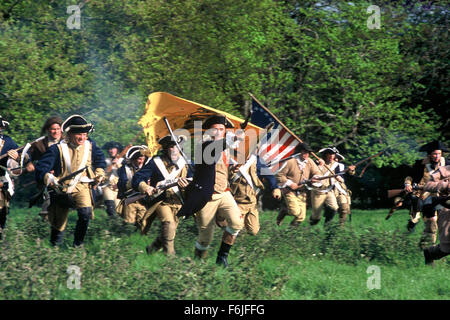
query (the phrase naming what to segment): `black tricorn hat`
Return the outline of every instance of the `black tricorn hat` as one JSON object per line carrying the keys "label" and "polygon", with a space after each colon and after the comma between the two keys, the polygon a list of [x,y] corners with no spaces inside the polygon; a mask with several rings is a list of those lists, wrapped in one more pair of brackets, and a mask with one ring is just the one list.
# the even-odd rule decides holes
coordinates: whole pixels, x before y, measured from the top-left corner
{"label": "black tricorn hat", "polygon": [[308,144],[307,144],[303,142],[304,143],[299,143],[295,148],[294,153],[300,153],[302,151],[312,152],[313,151]]}
{"label": "black tricorn hat", "polygon": [[329,146],[331,147],[322,148],[324,149],[319,150],[319,153],[328,154],[334,154],[342,160],[345,160],[345,158],[341,155],[336,147]]}
{"label": "black tricorn hat", "polygon": [[88,133],[93,131],[93,127],[94,127],[92,123],[88,123],[85,118],[80,115],[73,115],[68,118],[65,121],[62,125],[62,131],[66,133]]}
{"label": "black tricorn hat", "polygon": [[[168,135],[164,137],[160,139],[159,139],[158,143],[165,149],[171,146],[176,145],[175,141],[173,140],[171,135]],[[186,136],[182,135],[178,136],[175,136],[177,140],[177,143],[181,145],[183,143],[187,140]]]}
{"label": "black tricorn hat", "polygon": [[203,128],[206,129],[207,129],[211,128],[212,125],[217,124],[221,124],[225,126],[227,128],[234,128],[234,126],[232,122],[224,115],[220,114],[216,114],[218,115],[214,115],[206,119],[203,124]]}
{"label": "black tricorn hat", "polygon": [[443,152],[449,152],[449,151],[445,145],[441,142],[437,140],[435,140],[420,147],[419,151],[422,152],[426,152],[429,154],[433,152],[435,150],[440,150]]}
{"label": "black tricorn hat", "polygon": [[123,150],[123,146],[119,143],[115,141],[109,141],[103,145],[102,149],[107,150],[114,148],[117,148],[119,153]]}
{"label": "black tricorn hat", "polygon": [[141,156],[146,156],[145,152],[148,148],[147,146],[143,145],[137,145],[139,146],[134,146],[130,147],[125,156],[126,159],[130,159],[137,158]]}
{"label": "black tricorn hat", "polygon": [[63,120],[58,116],[53,116],[49,118],[48,118],[44,124],[41,130],[41,135],[45,134],[48,129],[55,123],[60,125],[61,126],[63,122]]}
{"label": "black tricorn hat", "polygon": [[4,127],[5,128],[9,126],[9,122],[6,121],[6,119],[5,121],[1,115],[0,116],[0,127]]}

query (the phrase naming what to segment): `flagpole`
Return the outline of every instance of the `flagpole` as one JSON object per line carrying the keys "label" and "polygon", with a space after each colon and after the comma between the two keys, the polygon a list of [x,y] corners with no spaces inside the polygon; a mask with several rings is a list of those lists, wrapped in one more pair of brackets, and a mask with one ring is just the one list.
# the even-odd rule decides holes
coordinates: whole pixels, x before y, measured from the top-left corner
{"label": "flagpole", "polygon": [[[305,143],[296,135],[279,120],[269,109],[259,102],[259,101],[253,94],[249,93],[250,96],[267,112],[280,123],[281,126],[285,129],[295,138],[301,143]],[[320,160],[320,158],[313,152],[310,153],[318,160]]]}

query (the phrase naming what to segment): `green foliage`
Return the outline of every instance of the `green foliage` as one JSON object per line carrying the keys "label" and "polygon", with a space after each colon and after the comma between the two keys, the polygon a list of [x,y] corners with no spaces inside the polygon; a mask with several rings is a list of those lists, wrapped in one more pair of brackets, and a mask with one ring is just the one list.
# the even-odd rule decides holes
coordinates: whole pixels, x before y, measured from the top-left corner
{"label": "green foliage", "polygon": [[[353,221],[343,228],[333,224],[326,230],[321,224],[312,228],[303,224],[297,229],[290,229],[287,221],[279,228],[274,222],[276,212],[261,212],[261,232],[255,237],[242,231],[232,249],[229,260],[231,266],[226,269],[215,265],[215,253],[220,242],[221,232],[217,230],[208,258],[204,261],[193,260],[193,249],[197,231],[192,219],[183,221],[179,226],[175,243],[177,257],[169,258],[160,253],[148,256],[144,248],[158,235],[159,223],[155,222],[148,236],[139,235],[131,225],[124,225],[120,220],[110,220],[103,210],[96,210],[94,219],[90,225],[85,248],[71,248],[76,215],[71,212],[63,244],[60,248],[53,248],[48,245],[49,225],[37,217],[37,210],[32,211],[15,209],[9,217],[5,240],[0,242],[0,299],[107,299],[160,300],[190,299],[233,300],[290,299],[449,299],[450,289],[445,281],[450,261],[443,259],[433,268],[423,266],[423,256],[417,245],[420,234],[408,235],[402,230],[407,219],[405,212],[400,212],[386,223],[384,219],[385,211],[353,211]],[[371,265],[377,265],[381,271],[381,289],[368,291],[366,284],[368,277],[366,270]],[[78,266],[81,271],[81,289],[68,289],[67,284],[69,277],[66,269],[72,265]]]}
{"label": "green foliage", "polygon": [[[366,27],[368,0],[355,3],[338,1],[253,0],[244,2],[211,0],[88,1],[81,9],[81,29],[68,29],[66,23],[69,16],[66,10],[74,1],[3,1],[0,6],[0,112],[11,123],[10,134],[20,144],[35,138],[46,117],[55,113],[64,117],[74,113],[83,114],[96,125],[96,132],[91,136],[101,144],[113,139],[127,145],[139,132],[137,121],[143,114],[147,96],[153,91],[164,91],[241,116],[247,114],[250,104],[248,92],[252,92],[298,135],[317,149],[333,143],[353,161],[387,148],[391,151],[374,160],[377,166],[411,164],[417,156],[417,146],[437,137],[445,139],[447,94],[448,44],[445,23],[448,13],[440,5],[428,10],[420,6],[405,6],[398,2],[382,2],[381,29],[370,30]],[[141,135],[136,143],[144,143]]]}

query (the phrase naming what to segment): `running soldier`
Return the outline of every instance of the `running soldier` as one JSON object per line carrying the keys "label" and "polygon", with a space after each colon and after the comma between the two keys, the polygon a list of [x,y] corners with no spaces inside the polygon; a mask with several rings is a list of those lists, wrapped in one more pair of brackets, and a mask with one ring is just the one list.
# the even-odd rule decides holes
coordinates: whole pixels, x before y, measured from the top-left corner
{"label": "running soldier", "polygon": [[[170,136],[165,136],[157,142],[162,146],[161,155],[153,157],[142,169],[136,172],[132,179],[132,186],[134,190],[144,193],[153,198],[142,220],[141,227],[141,233],[146,234],[150,228],[151,224],[156,214],[161,222],[161,230],[158,236],[152,244],[146,247],[147,254],[151,254],[162,249],[165,254],[170,255],[175,255],[174,241],[179,220],[177,214],[183,204],[184,198],[180,189],[184,189],[189,183],[187,179],[192,176],[187,163],[180,153],[175,143]],[[164,184],[169,184],[176,181],[176,185],[159,194],[160,188]],[[184,142],[186,138],[180,135],[177,142],[180,144]]]}
{"label": "running soldier", "polygon": [[270,169],[263,163],[261,161],[260,157],[255,156],[251,156],[248,161],[250,164],[248,168],[248,172],[245,176],[236,169],[230,184],[231,191],[244,219],[244,225],[246,230],[252,235],[256,235],[260,231],[259,214],[257,207],[258,197],[259,190],[264,190],[264,183],[259,179],[267,179],[269,183],[269,187],[272,192],[272,196],[276,199],[281,199],[281,191],[278,187],[275,176],[271,174]]}
{"label": "running soldier", "polygon": [[[93,207],[92,187],[104,180],[105,159],[102,150],[87,136],[93,129],[93,125],[89,123],[81,115],[72,115],[62,124],[63,138],[59,143],[51,146],[37,163],[35,172],[37,182],[42,183],[56,192],[51,192],[48,218],[51,225],[50,243],[54,246],[61,244],[68,219],[69,209],[77,209],[78,217],[75,229],[73,246],[78,247],[83,245],[90,221],[94,214]],[[61,183],[58,182],[76,171],[81,171],[72,178]]]}
{"label": "running soldier", "polygon": [[[437,225],[437,218],[435,210],[432,204],[433,197],[435,197],[436,193],[420,190],[430,179],[432,174],[442,166],[449,165],[450,162],[443,157],[442,152],[449,152],[445,145],[439,141],[433,141],[418,149],[422,152],[427,152],[427,157],[421,160],[417,160],[413,166],[409,176],[405,178],[404,185],[405,192],[409,193],[408,197],[411,204],[410,213],[411,217],[407,224],[408,231],[412,232],[419,221],[422,213],[425,226],[419,245],[423,249],[430,241],[433,245],[436,241]],[[415,183],[417,188],[413,188]]]}
{"label": "running soldier", "polygon": [[119,203],[118,194],[118,188],[117,184],[119,179],[118,170],[122,165],[123,158],[119,158],[119,154],[124,149],[120,143],[113,141],[107,143],[101,148],[108,152],[109,157],[105,159],[107,167],[105,171],[105,180],[103,184],[99,186],[103,195],[103,198],[107,213],[109,217],[114,217],[116,214],[116,208]]}
{"label": "running soldier", "polygon": [[228,262],[227,258],[239,232],[244,225],[240,210],[230,191],[229,184],[229,173],[230,155],[229,148],[236,148],[241,138],[225,130],[235,126],[223,115],[214,115],[205,120],[203,127],[206,131],[204,135],[209,135],[212,139],[202,142],[202,158],[195,160],[195,171],[192,183],[188,186],[187,193],[188,197],[186,202],[180,210],[177,216],[188,217],[194,214],[199,234],[195,246],[194,257],[205,260],[210,245],[213,239],[216,221],[222,221],[227,222],[219,226],[224,229],[220,248],[217,255],[216,263],[227,268]]}
{"label": "running soldier", "polygon": [[119,177],[118,184],[118,197],[121,201],[118,208],[118,214],[123,218],[125,222],[139,226],[147,210],[146,205],[143,199],[139,199],[129,204],[125,204],[126,195],[134,191],[131,185],[133,176],[147,164],[150,159],[145,154],[147,146],[131,146],[125,156],[125,163],[119,168],[118,173]]}
{"label": "running soldier", "polygon": [[[346,187],[343,176],[338,176],[332,178],[321,180],[319,187],[312,187],[311,192],[312,214],[310,218],[310,224],[313,225],[317,224],[320,220],[323,207],[325,206],[325,219],[324,223],[327,224],[332,220],[337,212],[339,212],[339,221],[341,225],[344,225],[347,215],[352,213],[350,211],[351,197],[351,191]],[[320,164],[318,167],[324,177],[337,174],[344,173],[345,168],[344,164],[338,162],[338,159],[343,160],[345,159],[339,152],[337,148],[333,147],[327,147],[319,151],[319,153],[323,154],[325,159],[324,164]],[[355,175],[355,166],[349,166],[348,174]]]}
{"label": "running soldier", "polygon": [[439,238],[439,244],[424,249],[425,264],[433,264],[433,261],[440,259],[450,254],[450,181],[450,165],[448,165],[439,167],[434,173],[432,173],[430,181],[425,184],[424,188],[424,192],[429,192],[433,194],[438,194],[438,195],[433,204],[438,212],[437,219]]}
{"label": "running soldier", "polygon": [[[49,147],[57,143],[61,140],[62,134],[61,126],[63,121],[59,116],[54,116],[47,119],[43,126],[41,130],[41,135],[46,137],[43,139],[38,141],[32,145],[29,151],[30,159],[31,160],[26,166],[27,172],[34,172],[35,168],[32,161],[39,161],[44,153],[48,150]],[[44,220],[48,220],[48,208],[50,201],[48,194],[44,193],[44,201],[42,205],[41,211],[39,214]],[[39,185],[38,187],[41,191],[46,187],[43,185]]]}
{"label": "running soldier", "polygon": [[21,169],[17,171],[13,169],[19,167],[19,155],[17,151],[19,147],[11,137],[3,134],[3,130],[9,127],[9,123],[0,116],[0,189],[0,240],[3,239],[3,233],[6,226],[7,216],[10,210],[10,202],[14,192],[14,182],[12,178],[15,178],[22,173]]}
{"label": "running soldier", "polygon": [[319,180],[313,179],[322,175],[322,174],[315,162],[310,157],[310,152],[313,150],[305,143],[301,143],[296,146],[293,154],[300,153],[300,156],[287,160],[276,175],[278,184],[283,190],[283,197],[287,207],[287,211],[282,209],[276,219],[277,226],[281,224],[286,215],[294,216],[294,218],[291,222],[291,226],[296,227],[302,223],[306,217],[307,189],[304,183],[305,180],[309,180],[315,184]]}

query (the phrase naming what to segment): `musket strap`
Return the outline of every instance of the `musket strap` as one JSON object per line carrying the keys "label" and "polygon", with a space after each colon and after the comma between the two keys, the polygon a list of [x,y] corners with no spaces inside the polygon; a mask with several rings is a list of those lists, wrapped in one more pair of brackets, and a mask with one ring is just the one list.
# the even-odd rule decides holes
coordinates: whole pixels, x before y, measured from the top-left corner
{"label": "musket strap", "polygon": [[[67,145],[66,141],[62,140],[60,144],[61,149],[64,161],[67,169],[70,175],[72,173],[71,162],[68,145]],[[87,161],[90,153],[89,151],[90,143],[87,139],[84,143],[84,151],[82,160],[80,165],[78,169],[76,170],[79,170],[86,166]],[[72,193],[74,189],[80,180],[82,176],[83,172],[80,172],[70,183],[67,190],[67,193]]]}
{"label": "musket strap", "polygon": [[252,179],[250,175],[248,173],[251,166],[257,159],[256,155],[252,154],[250,157],[243,166],[240,167],[239,170],[233,178],[233,182],[235,182],[239,177],[243,176],[247,182],[251,187],[252,188],[254,188]]}
{"label": "musket strap", "polygon": [[[427,163],[425,166],[427,170],[430,174],[435,173],[433,172],[439,169],[434,169],[431,165],[431,163]],[[441,166],[445,166],[445,158],[441,157],[440,162],[438,168]]]}
{"label": "musket strap", "polygon": [[[186,162],[183,157],[179,157],[178,161],[177,162],[178,169],[175,168],[169,173],[160,157],[157,157],[159,156],[153,158],[156,165],[166,181],[168,179],[172,180],[176,178],[179,175],[186,164]],[[174,192],[179,198],[181,202],[182,203],[184,202],[183,201],[180,190],[179,190],[178,186],[175,186],[171,188]]]}
{"label": "musket strap", "polygon": [[[342,187],[341,183],[334,178],[331,178],[331,184],[335,186],[338,190],[340,192],[345,195],[347,195],[348,194],[346,190]],[[334,162],[330,169],[331,170],[334,172],[338,165],[341,170],[339,171],[343,171],[344,169],[344,165],[338,162]],[[327,175],[330,173],[328,172],[325,174]]]}
{"label": "musket strap", "polygon": [[133,176],[133,174],[130,167],[127,165],[125,165],[125,170],[128,182],[129,181],[131,181]]}

